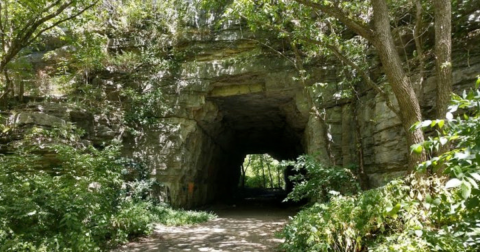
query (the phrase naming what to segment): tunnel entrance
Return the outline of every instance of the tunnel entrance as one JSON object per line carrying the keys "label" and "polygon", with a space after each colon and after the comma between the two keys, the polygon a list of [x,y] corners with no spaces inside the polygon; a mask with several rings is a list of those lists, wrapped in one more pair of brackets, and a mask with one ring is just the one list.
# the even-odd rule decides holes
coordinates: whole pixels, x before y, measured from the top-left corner
{"label": "tunnel entrance", "polygon": [[285,187],[286,189],[284,166],[277,160],[273,158],[268,154],[250,154],[246,156],[240,168],[241,175],[238,183],[237,196],[239,200],[246,201],[250,201],[254,200],[261,201],[275,201],[282,202],[286,195]]}
{"label": "tunnel entrance", "polygon": [[[207,153],[214,156],[211,160],[208,173],[209,177],[204,179],[209,181],[208,192],[208,202],[233,202],[246,196],[241,186],[242,173],[241,168],[245,161],[245,157],[250,154],[261,154],[268,153],[274,160],[293,160],[304,153],[304,132],[308,119],[308,112],[299,112],[299,97],[303,97],[303,89],[291,83],[291,77],[286,78],[284,86],[277,83],[275,90],[269,90],[269,83],[262,83],[257,75],[251,76],[230,76],[228,80],[222,79],[212,85],[213,87],[206,99],[206,103],[209,108],[210,117],[203,116],[206,120],[197,120],[197,124],[201,127],[203,132],[213,139],[216,147],[215,151]],[[276,189],[285,195],[285,181],[282,186]],[[279,181],[277,176],[274,181]],[[256,84],[258,80],[261,84]],[[284,181],[283,174],[281,180]]]}

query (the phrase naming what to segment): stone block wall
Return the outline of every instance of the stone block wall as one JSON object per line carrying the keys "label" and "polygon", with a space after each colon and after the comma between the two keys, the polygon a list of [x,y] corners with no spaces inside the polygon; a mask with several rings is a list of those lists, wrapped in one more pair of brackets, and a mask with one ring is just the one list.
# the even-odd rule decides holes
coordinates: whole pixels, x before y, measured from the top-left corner
{"label": "stone block wall", "polygon": [[[311,77],[304,84],[299,79],[298,72],[292,62],[256,42],[255,34],[243,32],[237,29],[227,29],[199,37],[192,37],[180,43],[176,49],[188,55],[171,78],[159,81],[153,88],[162,89],[169,112],[157,116],[162,119],[158,125],[138,128],[139,135],[123,135],[124,146],[123,155],[141,160],[149,167],[152,176],[160,183],[159,197],[175,206],[191,208],[217,200],[233,198],[240,174],[240,166],[246,153],[269,153],[278,159],[293,159],[304,153],[316,155],[325,164],[343,166],[352,165],[363,166],[368,177],[371,187],[380,186],[390,178],[404,174],[407,167],[408,147],[405,140],[405,134],[398,118],[387,106],[381,96],[364,88],[356,99],[338,97],[338,75],[336,62],[319,61],[304,68]],[[118,137],[120,129],[117,124],[90,114],[53,103],[44,102],[40,104],[32,104],[10,115],[11,124],[22,125],[50,125],[71,121],[86,129],[89,141],[99,142]],[[476,77],[480,72],[480,57],[470,59],[468,65],[460,62],[454,72],[455,91],[459,91],[473,86]],[[429,77],[418,93],[426,119],[433,114],[434,103],[435,77]],[[317,83],[327,83],[321,93],[308,91],[305,87]],[[8,146],[8,140],[0,140],[0,145]],[[115,79],[101,80],[114,85]],[[320,100],[314,107],[313,100]],[[28,109],[36,106],[37,110]],[[390,99],[395,102],[392,94]]]}

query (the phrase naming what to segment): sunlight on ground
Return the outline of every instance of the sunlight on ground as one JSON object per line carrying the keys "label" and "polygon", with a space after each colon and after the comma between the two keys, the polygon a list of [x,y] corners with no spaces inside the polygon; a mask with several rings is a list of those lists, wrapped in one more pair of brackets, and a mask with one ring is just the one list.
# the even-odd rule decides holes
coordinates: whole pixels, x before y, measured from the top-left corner
{"label": "sunlight on ground", "polygon": [[233,215],[221,217],[209,222],[195,226],[169,227],[161,225],[157,225],[152,236],[144,239],[140,242],[127,245],[116,251],[135,251],[139,252],[162,251],[190,251],[194,252],[201,251],[213,252],[236,251],[276,251],[278,247],[284,240],[275,237],[275,232],[281,231],[288,218],[286,213],[281,213],[269,211],[265,211],[259,214],[257,212],[253,217],[251,213],[239,212]]}

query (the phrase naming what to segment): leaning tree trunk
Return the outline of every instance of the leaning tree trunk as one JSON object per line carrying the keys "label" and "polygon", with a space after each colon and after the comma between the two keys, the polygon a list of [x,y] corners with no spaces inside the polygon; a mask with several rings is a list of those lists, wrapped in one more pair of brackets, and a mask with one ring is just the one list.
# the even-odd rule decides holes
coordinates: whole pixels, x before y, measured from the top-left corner
{"label": "leaning tree trunk", "polygon": [[[435,45],[436,67],[436,73],[437,77],[436,80],[437,87],[436,104],[436,117],[439,119],[445,119],[452,90],[452,73],[451,50],[451,45],[452,41],[451,34],[451,0],[434,0],[435,18]],[[443,154],[444,152],[448,151],[448,145],[444,145],[439,148],[437,155]],[[441,166],[437,172],[442,173],[445,167]]]}
{"label": "leaning tree trunk", "polygon": [[[406,134],[407,143],[409,146],[424,142],[424,133],[419,129],[410,131],[410,127],[415,123],[422,120],[420,106],[409,78],[404,71],[400,58],[396,49],[391,31],[387,5],[385,0],[372,0],[373,12],[373,16],[375,35],[373,42],[379,54],[380,58],[382,64],[388,80],[397,99],[399,105],[402,124]],[[426,160],[426,155],[424,151],[420,154],[410,153],[408,161],[409,171],[413,171],[417,164]]]}

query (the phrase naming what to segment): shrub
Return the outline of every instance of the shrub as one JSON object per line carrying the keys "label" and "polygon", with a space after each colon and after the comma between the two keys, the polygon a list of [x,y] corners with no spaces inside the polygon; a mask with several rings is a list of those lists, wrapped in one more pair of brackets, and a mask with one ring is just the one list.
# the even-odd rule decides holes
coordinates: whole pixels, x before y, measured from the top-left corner
{"label": "shrub", "polygon": [[216,214],[200,211],[194,211],[176,210],[164,205],[157,205],[152,208],[151,211],[154,215],[154,221],[165,225],[172,226],[186,225],[200,223],[208,221],[216,218]]}
{"label": "shrub", "polygon": [[[187,224],[205,221],[216,217],[211,214],[172,210],[167,206],[160,205],[147,196],[154,182],[147,179],[143,170],[135,181],[124,182],[122,173],[125,163],[119,159],[119,145],[106,146],[102,150],[79,144],[79,137],[68,128],[47,131],[35,128],[19,145],[15,152],[9,155],[0,155],[0,251],[100,251],[127,241],[131,238],[148,234],[152,231],[153,222],[161,222],[167,224]],[[46,160],[47,155],[50,159]]]}
{"label": "shrub", "polygon": [[118,147],[112,146],[100,151],[92,147],[75,148],[67,145],[56,144],[45,148],[56,153],[57,165],[47,168],[40,164],[46,161],[34,152],[37,148],[18,150],[14,155],[0,156],[0,214],[2,234],[0,238],[2,246],[0,250],[15,251],[17,246],[22,243],[39,248],[44,248],[50,251],[79,249],[93,251],[98,250],[105,237],[99,235],[116,210],[111,204],[116,201],[116,195],[121,185],[119,171],[121,167],[114,162]]}
{"label": "shrub", "polygon": [[422,251],[428,251],[427,243],[420,233],[424,228],[429,216],[428,210],[430,206],[420,202],[429,195],[435,195],[440,192],[436,189],[441,187],[442,180],[438,178],[421,179],[417,180],[412,176],[404,180],[396,180],[391,182],[384,187],[363,192],[355,196],[333,196],[328,203],[318,203],[300,212],[284,230],[285,241],[284,248],[288,251],[363,251],[368,248],[375,251],[409,251],[410,248]]}
{"label": "shrub", "polygon": [[356,178],[351,169],[333,166],[326,166],[321,163],[312,155],[301,155],[296,161],[284,162],[281,164],[285,167],[292,165],[297,174],[288,178],[294,182],[294,190],[288,195],[287,200],[291,200],[298,201],[305,198],[308,198],[314,201],[327,201],[331,195],[339,193],[346,195],[350,195],[355,194],[360,191],[360,187]]}
{"label": "shrub", "polygon": [[[403,179],[392,181],[383,187],[348,196],[334,195],[328,203],[316,204],[300,212],[285,229],[283,233],[286,240],[283,246],[287,251],[439,251],[480,251],[480,190],[478,184],[480,177],[480,90],[475,90],[461,95],[453,95],[452,102],[445,120],[428,120],[413,126],[425,128],[430,127],[436,129],[438,134],[422,144],[413,146],[411,151],[420,152],[425,148],[433,154],[447,144],[453,148],[419,165],[421,171],[443,169],[446,176],[441,177],[420,175],[411,175]],[[301,190],[316,194],[322,187],[307,180],[311,187],[301,186]],[[457,117],[452,116],[457,112]],[[477,89],[480,84],[479,78]]]}

